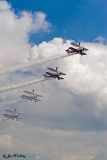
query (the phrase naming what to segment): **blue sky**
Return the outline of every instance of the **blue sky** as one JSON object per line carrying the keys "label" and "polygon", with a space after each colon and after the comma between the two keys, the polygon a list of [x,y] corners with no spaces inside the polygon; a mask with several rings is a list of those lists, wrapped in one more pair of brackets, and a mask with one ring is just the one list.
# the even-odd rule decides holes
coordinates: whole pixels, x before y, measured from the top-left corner
{"label": "blue sky", "polygon": [[93,41],[96,37],[101,36],[105,38],[107,38],[107,32],[106,27],[107,29],[107,23],[106,19],[107,11],[106,7],[107,5],[107,1],[105,0],[41,0],[43,1],[37,0],[8,0],[8,2],[10,2],[12,6],[15,10],[17,12],[21,10],[25,10],[33,12],[41,11],[45,13],[47,15],[46,19],[52,24],[51,31],[52,32],[44,33],[44,32],[33,34],[30,35],[30,41],[38,44],[39,43],[43,41],[48,41],[54,38],[55,37],[60,37],[64,39],[73,39],[76,41]]}

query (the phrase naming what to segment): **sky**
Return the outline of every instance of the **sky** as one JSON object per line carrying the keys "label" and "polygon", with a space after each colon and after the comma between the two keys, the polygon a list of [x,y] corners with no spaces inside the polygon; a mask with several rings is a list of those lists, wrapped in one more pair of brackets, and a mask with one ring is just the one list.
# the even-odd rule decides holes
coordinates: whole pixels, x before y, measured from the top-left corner
{"label": "sky", "polygon": [[107,5],[107,1],[105,0],[43,0],[41,4],[41,0],[27,0],[25,3],[25,0],[18,1],[16,0],[9,0],[10,4],[11,2],[14,9],[15,7],[15,12],[21,11],[22,10],[26,10],[31,12],[40,11],[46,14],[46,18],[52,25],[51,32],[47,33],[42,33],[30,35],[30,39],[31,43],[32,41],[37,44],[43,41],[43,40],[48,41],[54,38],[55,37],[61,37],[67,40],[67,39],[71,39],[71,38],[77,41],[93,41],[93,39],[99,36],[99,35],[105,38],[107,38],[107,33],[106,29],[107,25],[106,17],[107,11],[106,7]]}
{"label": "sky", "polygon": [[[106,85],[107,77],[107,23],[106,19],[107,11],[107,0],[43,0],[42,2],[39,0],[22,0],[20,1],[16,0],[0,1],[0,160],[3,160],[2,155],[10,153],[26,154],[26,159],[33,160],[102,160],[107,160],[107,142],[106,138],[107,132],[107,83]],[[81,40],[81,45],[89,49],[86,56],[74,55],[67,57],[62,57],[67,54],[65,50],[69,47],[72,41],[77,43]],[[65,73],[64,79],[59,81],[55,79],[44,80],[43,74],[47,71],[47,67],[51,67],[55,68],[57,65],[58,69]],[[16,109],[23,114],[22,118],[19,122],[11,120],[2,121],[3,115],[6,109]],[[34,88],[35,92],[43,95],[40,102],[22,101],[20,96],[22,95],[24,90],[32,91]]]}

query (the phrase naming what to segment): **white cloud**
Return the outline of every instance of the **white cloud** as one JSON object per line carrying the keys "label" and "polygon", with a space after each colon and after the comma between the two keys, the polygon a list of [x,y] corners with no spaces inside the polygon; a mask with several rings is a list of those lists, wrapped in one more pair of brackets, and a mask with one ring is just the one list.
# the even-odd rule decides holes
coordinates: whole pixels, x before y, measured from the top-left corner
{"label": "white cloud", "polygon": [[2,134],[4,135],[0,135],[0,149],[4,149],[4,151],[9,151],[13,153],[13,152],[26,153],[31,153],[29,154],[33,153],[44,154],[47,152],[46,146],[45,148],[45,145],[39,144],[38,145],[30,143],[31,142],[26,142],[13,137],[14,136],[10,135]]}
{"label": "white cloud", "polygon": [[0,4],[0,11],[5,11],[10,9],[11,7],[11,5],[6,2],[8,1],[1,1]]}
{"label": "white cloud", "polygon": [[51,28],[51,24],[46,21],[45,22],[46,16],[47,15],[41,12],[35,12],[33,19],[34,23],[32,26],[32,28],[33,32],[38,31],[41,29],[41,30],[45,31],[49,31],[50,30],[46,30],[49,29],[50,26]]}
{"label": "white cloud", "polygon": [[5,1],[0,1],[0,56],[1,58],[0,63],[0,67],[1,69],[5,67],[6,68],[7,66],[14,65],[26,62],[28,61],[30,49],[31,49],[31,45],[28,42],[29,33],[33,32],[37,32],[41,30],[44,31],[48,31],[49,28],[51,24],[46,21],[46,16],[44,13],[40,12],[35,12],[33,15],[31,12],[23,11],[16,15],[10,4],[9,4]]}
{"label": "white cloud", "polygon": [[100,36],[95,39],[93,40],[95,41],[99,41],[101,43],[105,43],[103,42],[107,40],[101,36]]}
{"label": "white cloud", "polygon": [[10,148],[12,148],[13,140],[11,135],[2,134],[1,136],[0,134],[0,148],[12,149]]}
{"label": "white cloud", "polygon": [[[81,94],[98,93],[99,91],[99,94],[103,93],[106,87],[106,79],[105,81],[106,73],[107,61],[106,54],[107,46],[102,44],[96,43],[97,44],[91,43],[83,43],[83,45],[90,49],[89,50],[87,53],[89,55],[83,57],[78,55],[71,56],[70,58],[66,58],[62,60],[60,61],[62,62],[53,62],[54,66],[60,66],[60,70],[64,71],[68,74],[65,76],[64,87],[67,89],[75,93]],[[32,49],[30,55],[30,59],[34,60],[35,59],[44,59],[52,57],[66,54],[65,50],[66,48],[71,45],[67,43],[69,42],[63,43],[63,40],[59,38],[56,38],[51,41],[47,43],[48,42],[44,42],[40,44],[37,46],[35,45]]]}

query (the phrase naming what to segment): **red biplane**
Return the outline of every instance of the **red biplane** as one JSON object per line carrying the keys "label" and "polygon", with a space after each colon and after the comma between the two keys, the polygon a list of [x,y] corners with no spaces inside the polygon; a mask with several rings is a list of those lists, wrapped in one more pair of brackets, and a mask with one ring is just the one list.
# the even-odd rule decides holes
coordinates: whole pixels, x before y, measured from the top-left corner
{"label": "red biplane", "polygon": [[79,48],[70,47],[66,50],[65,50],[68,54],[65,56],[67,57],[71,55],[76,54],[86,55],[87,54],[83,51],[88,51],[88,49],[81,46],[79,41],[79,44],[77,44],[73,42],[71,42],[71,46],[72,45],[76,47],[77,47]]}

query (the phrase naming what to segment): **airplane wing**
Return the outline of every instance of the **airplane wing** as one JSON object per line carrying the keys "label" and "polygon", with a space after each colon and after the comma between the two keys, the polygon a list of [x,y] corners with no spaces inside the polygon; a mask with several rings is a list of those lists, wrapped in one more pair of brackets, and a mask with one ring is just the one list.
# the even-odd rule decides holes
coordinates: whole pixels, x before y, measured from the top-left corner
{"label": "airplane wing", "polygon": [[10,115],[5,114],[2,116],[6,117],[2,119],[4,120],[8,120],[13,119],[13,121],[15,117]]}
{"label": "airplane wing", "polygon": [[[33,101],[42,101],[40,100],[35,97],[33,97],[22,95],[22,98],[25,99]],[[39,97],[44,97],[41,95],[39,95]],[[21,115],[23,115],[22,113]]]}
{"label": "airplane wing", "polygon": [[43,96],[36,93],[29,93],[39,97],[43,97]]}
{"label": "airplane wing", "polygon": [[51,76],[53,76],[53,74],[49,72],[47,72],[45,73]]}
{"label": "airplane wing", "polygon": [[71,42],[71,44],[77,47],[84,49],[86,51],[88,51],[88,49],[81,46],[80,45],[73,42]]}
{"label": "airplane wing", "polygon": [[63,79],[65,78],[59,77],[59,79]]}
{"label": "airplane wing", "polygon": [[68,53],[73,53],[74,51],[74,49],[69,49],[72,47],[68,48],[67,50],[64,50]]}
{"label": "airplane wing", "polygon": [[88,51],[88,49],[83,47],[84,50],[87,51]]}
{"label": "airplane wing", "polygon": [[61,72],[58,73],[61,75],[67,75],[65,73]]}
{"label": "airplane wing", "polygon": [[8,110],[4,110],[11,113],[15,113],[15,111]]}
{"label": "airplane wing", "polygon": [[2,115],[5,117],[9,117],[11,115],[6,114]]}
{"label": "airplane wing", "polygon": [[22,91],[29,94],[31,94],[36,95],[40,97],[44,97],[43,96],[36,93],[31,92],[27,91]]}
{"label": "airplane wing", "polygon": [[58,72],[54,69],[49,67],[47,69],[54,72]]}
{"label": "airplane wing", "polygon": [[28,91],[24,90],[26,91],[22,91],[29,94],[33,94],[33,92]]}
{"label": "airplane wing", "polygon": [[72,47],[69,47],[69,49],[73,50],[71,51],[75,51],[78,50]]}
{"label": "airplane wing", "polygon": [[30,96],[22,95],[21,98],[23,99],[27,99],[28,100],[32,98]]}
{"label": "airplane wing", "polygon": [[[52,71],[55,72],[59,73],[61,75],[67,75],[65,73],[57,71],[55,69],[48,67],[47,69]],[[51,73],[47,72],[47,74],[52,75]]]}
{"label": "airplane wing", "polygon": [[[73,42],[71,42],[71,45],[73,45],[77,47],[80,47],[80,45]],[[82,46],[82,48],[83,48],[83,47]]]}

